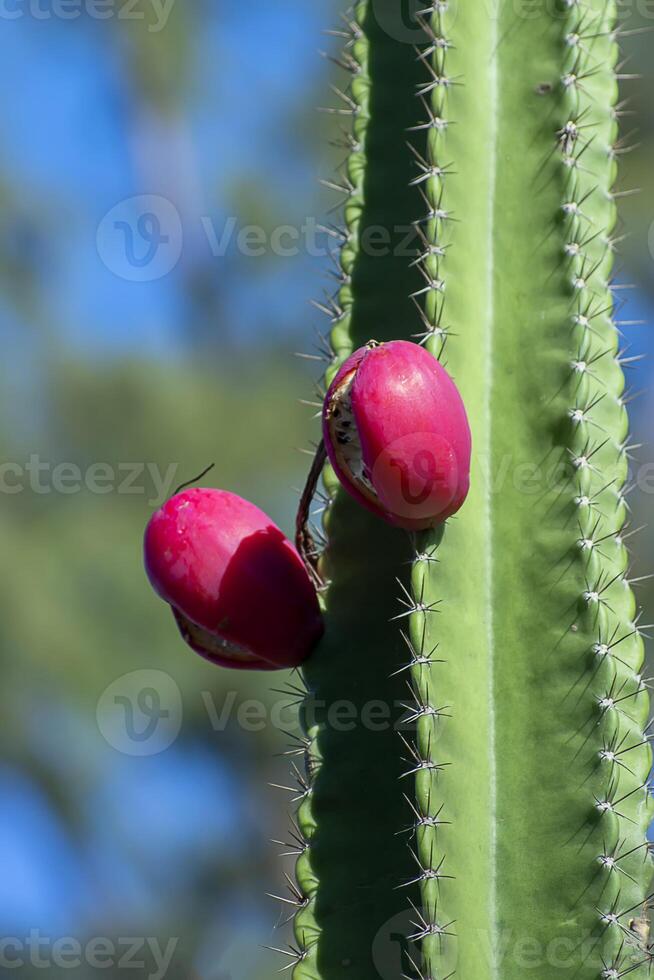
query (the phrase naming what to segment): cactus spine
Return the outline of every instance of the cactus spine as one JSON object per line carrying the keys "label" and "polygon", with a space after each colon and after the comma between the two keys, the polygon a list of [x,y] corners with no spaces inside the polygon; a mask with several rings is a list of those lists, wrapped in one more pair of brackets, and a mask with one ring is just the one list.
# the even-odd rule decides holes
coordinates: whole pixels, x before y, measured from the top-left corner
{"label": "cactus spine", "polygon": [[[343,102],[354,123],[347,138],[341,284],[333,302],[331,340],[336,364],[366,340],[416,339],[443,361],[462,391],[471,418],[475,462],[471,495],[447,528],[411,540],[357,509],[326,472],[326,639],[304,671],[307,687],[326,709],[305,712],[308,781],[302,783],[298,825],[301,840],[293,959],[295,980],[400,979],[523,980],[569,976],[579,980],[649,975],[649,949],[641,915],[651,875],[645,833],[652,812],[646,787],[651,759],[646,733],[649,699],[641,676],[643,645],[627,566],[625,486],[629,451],[623,377],[612,282],[619,77],[615,4],[609,0],[475,4],[438,0],[420,13],[424,34],[418,53],[388,25],[399,23],[394,0],[359,3],[346,22],[346,62],[353,76]],[[371,725],[367,705],[402,703],[411,676],[413,734],[403,743],[390,726]],[[412,220],[418,229],[413,258],[397,248],[374,255],[366,231],[386,229],[394,246]],[[343,700],[357,719],[350,729],[325,713]],[[404,956],[395,955],[392,937],[405,930]],[[409,820],[410,838],[397,836]]]}

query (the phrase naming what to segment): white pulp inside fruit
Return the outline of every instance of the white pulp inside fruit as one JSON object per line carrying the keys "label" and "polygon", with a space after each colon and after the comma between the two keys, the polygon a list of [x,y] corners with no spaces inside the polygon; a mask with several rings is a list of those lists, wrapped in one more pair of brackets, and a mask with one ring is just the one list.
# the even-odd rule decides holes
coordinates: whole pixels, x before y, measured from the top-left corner
{"label": "white pulp inside fruit", "polygon": [[363,459],[361,443],[352,407],[352,391],[356,372],[354,371],[347,375],[332,394],[327,420],[333,448],[340,465],[360,492],[373,501],[377,501],[377,495],[371,481],[369,473]]}

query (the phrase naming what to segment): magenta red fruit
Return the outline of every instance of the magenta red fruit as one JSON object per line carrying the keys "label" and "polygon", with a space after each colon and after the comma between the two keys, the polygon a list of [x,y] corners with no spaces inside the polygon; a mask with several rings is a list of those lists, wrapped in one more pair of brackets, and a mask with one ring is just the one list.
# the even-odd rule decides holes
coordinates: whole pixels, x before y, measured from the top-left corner
{"label": "magenta red fruit", "polygon": [[146,572],[157,594],[171,605],[183,638],[197,652],[212,662],[235,668],[269,670],[296,666],[305,660],[324,631],[315,589],[295,548],[264,512],[231,492],[196,487],[175,495],[151,518],[145,533],[144,547]]}
{"label": "magenta red fruit", "polygon": [[330,462],[346,490],[363,505],[393,525],[413,530],[425,529],[440,524],[460,508],[468,494],[471,448],[471,436],[465,408],[455,384],[440,363],[424,348],[406,341],[393,341],[384,344],[371,343],[358,350],[341,366],[328,391],[323,412],[323,435]]}

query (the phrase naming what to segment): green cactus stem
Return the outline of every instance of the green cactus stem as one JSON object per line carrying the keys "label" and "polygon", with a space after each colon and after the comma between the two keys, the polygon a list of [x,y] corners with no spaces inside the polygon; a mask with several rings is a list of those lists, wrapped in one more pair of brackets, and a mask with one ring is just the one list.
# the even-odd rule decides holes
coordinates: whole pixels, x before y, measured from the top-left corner
{"label": "green cactus stem", "polygon": [[[642,679],[643,645],[626,552],[628,427],[612,281],[619,77],[615,3],[598,0],[524,3],[425,2],[418,52],[393,0],[359,2],[346,23],[345,61],[353,74],[342,101],[352,120],[342,186],[345,194],[341,284],[331,307],[333,359],[327,381],[343,358],[368,340],[412,339],[426,345],[454,377],[468,408],[473,436],[472,490],[461,512],[443,529],[411,539],[357,508],[325,470],[327,547],[319,565],[325,586],[326,638],[305,669],[307,770],[297,822],[301,837],[293,967],[294,980],[434,980],[615,979],[650,975],[647,933],[642,914],[651,877],[645,832],[652,815],[647,786],[651,761],[646,729],[650,701]],[[394,726],[407,699],[411,732],[400,736]],[[371,705],[387,705],[388,725],[370,724]],[[370,238],[385,228],[392,246],[382,254]],[[408,254],[400,245],[412,221],[418,230]],[[342,725],[327,714],[340,703]]]}

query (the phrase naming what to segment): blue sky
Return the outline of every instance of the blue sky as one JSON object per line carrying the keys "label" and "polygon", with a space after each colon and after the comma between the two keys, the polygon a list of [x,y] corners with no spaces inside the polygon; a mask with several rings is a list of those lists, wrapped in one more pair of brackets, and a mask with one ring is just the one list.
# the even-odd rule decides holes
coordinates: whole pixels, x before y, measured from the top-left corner
{"label": "blue sky", "polygon": [[[184,277],[198,260],[215,278],[226,318],[249,340],[266,320],[266,330],[296,330],[311,319],[306,302],[320,290],[322,267],[302,256],[269,262],[250,259],[240,264],[213,258],[201,220],[208,217],[219,233],[234,208],[233,189],[246,183],[272,205],[276,219],[297,222],[316,211],[318,163],[296,132],[296,119],[307,112],[307,89],[319,92],[325,65],[317,50],[326,43],[321,30],[329,20],[326,3],[277,2],[264,5],[253,22],[245,6],[234,1],[220,4],[194,4],[203,20],[182,85],[184,93],[174,118],[162,118],[134,94],[128,73],[127,48],[115,23],[82,19],[72,22],[25,17],[4,24],[0,37],[0,79],[4,93],[0,111],[0,161],[25,212],[36,214],[45,230],[46,254],[41,277],[49,325],[80,349],[117,352],[136,349],[165,353],[176,350],[188,313],[184,298]],[[102,265],[95,246],[96,231],[104,214],[121,200],[142,194],[161,194],[173,201],[180,213],[184,232],[184,252],[176,272],[153,283],[126,283]]]}

